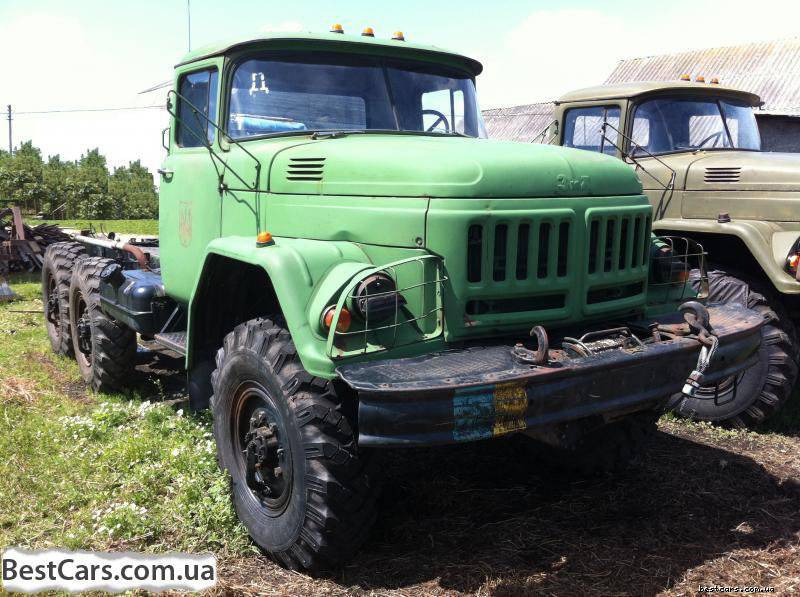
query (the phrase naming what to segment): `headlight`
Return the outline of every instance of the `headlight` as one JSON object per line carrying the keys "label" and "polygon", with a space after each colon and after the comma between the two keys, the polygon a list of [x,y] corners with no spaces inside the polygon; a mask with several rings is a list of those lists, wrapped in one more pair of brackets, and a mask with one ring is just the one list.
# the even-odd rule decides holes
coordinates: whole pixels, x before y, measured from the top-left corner
{"label": "headlight", "polygon": [[406,301],[397,291],[396,285],[393,279],[385,273],[379,272],[369,276],[359,283],[353,295],[353,310],[364,320],[378,322],[386,320],[394,315]]}

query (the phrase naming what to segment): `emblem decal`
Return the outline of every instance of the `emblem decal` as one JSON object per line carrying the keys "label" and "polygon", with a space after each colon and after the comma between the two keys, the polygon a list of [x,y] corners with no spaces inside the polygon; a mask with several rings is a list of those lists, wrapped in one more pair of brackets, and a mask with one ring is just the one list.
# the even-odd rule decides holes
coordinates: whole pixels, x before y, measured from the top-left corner
{"label": "emblem decal", "polygon": [[187,202],[181,201],[179,204],[178,231],[179,239],[182,246],[188,247],[192,239],[192,202]]}
{"label": "emblem decal", "polygon": [[582,176],[578,179],[573,179],[569,178],[565,175],[561,174],[556,177],[557,184],[556,187],[556,192],[559,194],[578,194],[587,195],[590,191],[590,176]]}

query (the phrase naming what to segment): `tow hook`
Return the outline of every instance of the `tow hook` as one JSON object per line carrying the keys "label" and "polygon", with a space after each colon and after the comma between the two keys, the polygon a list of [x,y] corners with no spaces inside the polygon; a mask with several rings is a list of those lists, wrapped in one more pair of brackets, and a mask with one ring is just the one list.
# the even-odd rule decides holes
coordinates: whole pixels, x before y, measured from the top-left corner
{"label": "tow hook", "polygon": [[530,331],[530,336],[537,338],[537,349],[534,351],[528,349],[521,343],[517,343],[511,351],[514,358],[523,363],[537,365],[546,365],[549,360],[549,340],[546,330],[541,326],[535,326]]}
{"label": "tow hook", "polygon": [[694,397],[698,389],[704,385],[705,379],[704,373],[712,361],[718,346],[718,339],[712,330],[708,311],[704,305],[695,301],[689,301],[680,306],[679,310],[683,313],[684,319],[688,325],[691,332],[702,345],[696,366],[687,379],[681,392],[688,397]]}

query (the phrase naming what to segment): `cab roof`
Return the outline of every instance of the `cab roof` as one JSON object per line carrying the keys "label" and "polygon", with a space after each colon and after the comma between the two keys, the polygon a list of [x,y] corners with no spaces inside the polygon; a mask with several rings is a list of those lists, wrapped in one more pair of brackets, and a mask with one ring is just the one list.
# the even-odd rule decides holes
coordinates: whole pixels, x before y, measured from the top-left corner
{"label": "cab roof", "polygon": [[734,96],[755,107],[762,105],[762,101],[758,95],[748,92],[715,84],[686,81],[644,81],[603,85],[574,90],[557,99],[556,104],[584,101],[619,99],[631,98],[654,93],[675,91],[683,93],[688,92],[701,94]]}
{"label": "cab roof", "polygon": [[380,49],[384,54],[388,48],[390,54],[401,56],[414,54],[418,55],[427,55],[435,60],[445,58],[461,64],[475,77],[482,72],[483,66],[479,61],[435,46],[397,40],[358,35],[350,35],[337,33],[287,32],[269,32],[214,43],[198,48],[187,53],[176,66],[176,67],[229,52],[247,45],[274,42],[295,42],[300,44],[304,42],[323,43],[332,45],[347,46],[361,45],[368,54],[372,48]]}

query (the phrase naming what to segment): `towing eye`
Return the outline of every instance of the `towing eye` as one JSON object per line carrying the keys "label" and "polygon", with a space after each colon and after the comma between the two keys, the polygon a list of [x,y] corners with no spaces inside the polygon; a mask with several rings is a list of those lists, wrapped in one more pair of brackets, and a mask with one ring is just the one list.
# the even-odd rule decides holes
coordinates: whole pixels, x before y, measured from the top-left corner
{"label": "towing eye", "polygon": [[698,389],[704,385],[705,378],[704,373],[712,361],[718,346],[718,338],[712,330],[708,311],[705,306],[696,301],[690,301],[681,305],[679,309],[683,314],[685,320],[689,327],[690,331],[702,345],[696,366],[687,379],[682,390],[683,395],[694,397]]}

